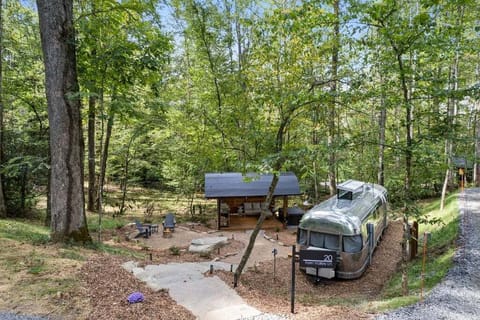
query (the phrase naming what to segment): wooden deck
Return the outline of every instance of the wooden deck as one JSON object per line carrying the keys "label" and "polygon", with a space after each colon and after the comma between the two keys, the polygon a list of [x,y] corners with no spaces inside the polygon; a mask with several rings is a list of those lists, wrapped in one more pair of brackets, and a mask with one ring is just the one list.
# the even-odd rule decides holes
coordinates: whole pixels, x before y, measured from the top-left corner
{"label": "wooden deck", "polygon": [[[220,231],[221,230],[228,230],[232,231],[243,230],[250,230],[254,228],[259,217],[253,216],[230,215],[230,222],[228,227],[221,227]],[[263,221],[262,229],[283,229],[283,224],[278,220],[274,217],[269,217]]]}

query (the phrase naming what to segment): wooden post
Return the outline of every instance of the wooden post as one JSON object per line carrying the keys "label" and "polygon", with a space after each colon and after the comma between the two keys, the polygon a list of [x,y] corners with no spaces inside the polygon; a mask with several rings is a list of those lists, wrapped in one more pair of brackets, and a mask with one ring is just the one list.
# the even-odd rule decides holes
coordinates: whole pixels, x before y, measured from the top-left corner
{"label": "wooden post", "polygon": [[220,209],[221,203],[220,199],[217,199],[217,230],[220,230],[221,224],[221,211]]}
{"label": "wooden post", "polygon": [[283,198],[283,207],[282,211],[283,215],[283,223],[285,229],[287,225],[287,218],[288,202],[288,198],[289,197],[285,196]]}
{"label": "wooden post", "polygon": [[295,313],[294,310],[295,292],[295,263],[296,247],[294,244],[292,247],[292,266],[291,285],[291,312],[292,314]]}
{"label": "wooden post", "polygon": [[427,245],[429,233],[428,232],[424,232],[423,251],[422,271],[421,278],[421,291],[420,302],[423,302],[423,293],[424,285],[425,269],[426,261]]}
{"label": "wooden post", "polygon": [[416,221],[414,221],[410,229],[410,260],[411,260],[417,256],[418,250],[418,222]]}
{"label": "wooden post", "polygon": [[464,176],[465,172],[464,168],[459,168],[460,184],[460,190],[463,191],[464,189]]}

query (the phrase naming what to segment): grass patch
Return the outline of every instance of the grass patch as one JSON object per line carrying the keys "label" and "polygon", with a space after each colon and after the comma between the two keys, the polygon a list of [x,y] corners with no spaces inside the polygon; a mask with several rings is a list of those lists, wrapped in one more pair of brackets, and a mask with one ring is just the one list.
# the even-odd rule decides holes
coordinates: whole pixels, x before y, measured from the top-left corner
{"label": "grass patch", "polygon": [[[347,306],[358,305],[364,302],[365,298],[361,296],[355,297],[354,296],[350,297],[318,297],[313,294],[309,293],[307,294],[301,294],[297,295],[297,302],[301,303],[301,304],[313,306],[317,305],[330,306]],[[283,293],[288,295],[288,292]]]}
{"label": "grass patch", "polygon": [[24,263],[27,268],[27,273],[37,275],[46,271],[47,271],[47,267],[45,261],[46,261],[46,257],[37,253],[34,249],[25,259]]}
{"label": "grass patch", "polygon": [[84,261],[88,259],[74,250],[68,249],[61,249],[59,253],[60,258],[65,259],[79,261]]}
{"label": "grass patch", "polygon": [[0,238],[4,238],[29,243],[33,245],[42,245],[47,244],[50,240],[49,232],[49,228],[41,225],[36,225],[35,221],[31,221],[23,222],[24,221],[5,219],[7,220],[0,220]]}
{"label": "grass patch", "polygon": [[178,247],[174,246],[173,246],[169,248],[170,253],[175,256],[181,255],[180,254],[180,249]]}
{"label": "grass patch", "polygon": [[[129,223],[134,222],[134,219],[130,219],[126,217],[116,217],[114,218],[103,214],[102,218],[101,229],[104,230],[113,230],[118,229],[124,226]],[[87,223],[89,232],[97,232],[100,230],[98,220],[98,215],[97,214],[93,215],[87,215]]]}
{"label": "grass patch", "polygon": [[410,305],[415,303],[419,301],[419,296],[415,295],[410,295],[408,296],[402,296],[378,301],[368,302],[366,309],[372,312],[383,312],[396,309]]}
{"label": "grass patch", "polygon": [[[442,222],[438,224],[419,225],[419,252],[417,258],[411,261],[408,266],[408,274],[409,296],[401,296],[402,288],[402,278],[400,272],[394,275],[384,288],[380,300],[376,301],[372,301],[368,303],[367,309],[374,312],[390,310],[411,304],[419,301],[422,290],[424,295],[444,278],[448,271],[452,266],[452,260],[455,249],[455,242],[457,238],[459,225],[457,194],[450,194],[446,199],[444,210],[440,211],[440,200],[426,201],[420,203],[420,209],[423,215],[432,218],[439,218]],[[424,232],[428,232],[432,235],[427,241],[427,252],[425,260],[425,266],[423,266],[423,256]]]}
{"label": "grass patch", "polygon": [[130,257],[137,259],[142,259],[144,258],[144,254],[138,251],[137,251],[130,249],[110,246],[102,243],[97,242],[93,242],[91,243],[86,245],[86,248],[89,249],[109,254],[121,256]]}
{"label": "grass patch", "polygon": [[73,278],[64,278],[62,279],[46,280],[49,285],[45,286],[42,286],[39,290],[38,294],[42,296],[51,296],[56,294],[59,292],[67,292],[71,290],[73,288],[75,288],[79,281]]}

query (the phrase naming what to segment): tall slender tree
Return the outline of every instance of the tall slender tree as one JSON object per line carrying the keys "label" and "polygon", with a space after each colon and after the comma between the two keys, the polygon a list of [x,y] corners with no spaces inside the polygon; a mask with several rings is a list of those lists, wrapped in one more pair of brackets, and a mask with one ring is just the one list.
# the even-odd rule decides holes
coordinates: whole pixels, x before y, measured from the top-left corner
{"label": "tall slender tree", "polygon": [[338,80],[339,59],[340,43],[340,0],[335,0],[333,3],[333,27],[332,42],[331,65],[330,94],[330,100],[328,104],[328,116],[327,120],[328,124],[328,150],[329,154],[328,161],[328,165],[329,187],[331,195],[336,194],[336,183],[337,179],[336,174],[337,158],[336,154],[337,144],[337,126],[336,128],[337,110]]}

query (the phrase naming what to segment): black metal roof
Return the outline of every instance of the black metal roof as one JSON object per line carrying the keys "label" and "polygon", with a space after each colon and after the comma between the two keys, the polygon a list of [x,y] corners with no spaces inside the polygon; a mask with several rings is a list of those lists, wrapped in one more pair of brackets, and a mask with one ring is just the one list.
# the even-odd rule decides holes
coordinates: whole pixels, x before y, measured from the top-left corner
{"label": "black metal roof", "polygon": [[[205,173],[205,198],[212,198],[238,197],[257,196],[266,196],[272,180],[273,176],[272,174],[257,174],[251,173],[243,175],[240,173]],[[297,177],[292,173],[281,173],[279,177],[278,183],[274,192],[274,196],[300,195],[301,193]]]}
{"label": "black metal roof", "polygon": [[455,157],[455,155],[452,159],[453,163],[456,168],[460,168],[473,169],[473,163],[465,158],[463,157]]}

